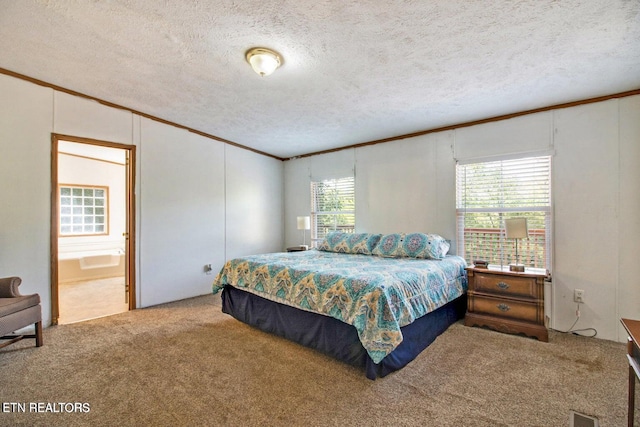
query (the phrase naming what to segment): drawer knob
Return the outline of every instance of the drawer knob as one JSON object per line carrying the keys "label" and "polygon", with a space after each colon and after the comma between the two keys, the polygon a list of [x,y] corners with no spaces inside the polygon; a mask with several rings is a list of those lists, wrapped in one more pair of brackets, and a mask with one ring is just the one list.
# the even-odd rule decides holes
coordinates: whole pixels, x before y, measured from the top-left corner
{"label": "drawer knob", "polygon": [[497,305],[497,308],[503,312],[506,312],[510,310],[510,306],[504,303],[502,303]]}
{"label": "drawer knob", "polygon": [[506,283],[501,281],[502,282],[498,282],[496,286],[503,290],[507,290],[510,286]]}

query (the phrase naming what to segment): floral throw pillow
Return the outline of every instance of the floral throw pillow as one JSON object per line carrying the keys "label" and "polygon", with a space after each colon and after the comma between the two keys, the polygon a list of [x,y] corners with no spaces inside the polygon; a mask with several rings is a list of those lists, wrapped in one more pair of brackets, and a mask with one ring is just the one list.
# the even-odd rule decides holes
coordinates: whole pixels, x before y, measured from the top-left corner
{"label": "floral throw pillow", "polygon": [[353,254],[358,254],[371,255],[374,248],[377,244],[382,234],[358,233],[330,232],[325,238],[319,246],[318,250],[331,252],[335,252]]}
{"label": "floral throw pillow", "polygon": [[397,233],[392,234],[383,235],[380,239],[377,246],[374,249],[372,253],[379,256],[386,257],[400,257],[400,250],[403,239],[403,234]]}
{"label": "floral throw pillow", "polygon": [[395,233],[382,236],[378,244],[373,251],[374,255],[397,258],[402,257],[413,258],[442,259],[448,252],[450,248],[450,244],[443,238],[436,234],[414,233]]}

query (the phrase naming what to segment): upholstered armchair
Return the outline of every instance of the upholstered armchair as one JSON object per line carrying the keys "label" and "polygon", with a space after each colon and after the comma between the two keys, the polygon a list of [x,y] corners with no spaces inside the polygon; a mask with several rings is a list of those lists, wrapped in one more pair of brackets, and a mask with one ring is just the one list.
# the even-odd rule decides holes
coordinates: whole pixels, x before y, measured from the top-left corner
{"label": "upholstered armchair", "polygon": [[[21,280],[19,277],[9,277],[7,278],[0,278],[0,337],[0,348],[1,348],[25,338],[35,338],[36,346],[39,347],[43,345],[40,298],[38,294],[26,295],[21,295],[18,290]],[[35,334],[12,335],[13,332],[28,326],[35,323]]]}

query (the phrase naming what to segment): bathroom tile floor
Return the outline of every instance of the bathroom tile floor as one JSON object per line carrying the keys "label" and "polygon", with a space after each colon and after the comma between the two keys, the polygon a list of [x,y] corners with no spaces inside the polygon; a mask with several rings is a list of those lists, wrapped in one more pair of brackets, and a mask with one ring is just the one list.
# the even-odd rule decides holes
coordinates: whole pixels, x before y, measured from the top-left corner
{"label": "bathroom tile floor", "polygon": [[114,277],[108,278],[62,284],[59,285],[59,306],[60,314],[58,324],[67,324],[111,315],[123,312],[128,311],[128,303],[125,302],[125,281],[124,277]]}

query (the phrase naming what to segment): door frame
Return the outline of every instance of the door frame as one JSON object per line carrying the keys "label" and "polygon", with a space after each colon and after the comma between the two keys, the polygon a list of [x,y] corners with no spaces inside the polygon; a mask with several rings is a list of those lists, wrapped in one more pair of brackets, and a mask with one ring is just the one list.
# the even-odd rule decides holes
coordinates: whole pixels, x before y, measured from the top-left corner
{"label": "door frame", "polygon": [[58,242],[59,215],[58,178],[58,141],[64,141],[101,146],[126,150],[126,190],[125,261],[125,268],[126,286],[128,286],[129,300],[129,310],[136,309],[135,233],[135,204],[136,146],[125,144],[80,137],[52,133],[51,174],[51,208],[50,245],[51,261],[50,265],[51,281],[51,304],[52,324],[57,326],[59,318],[59,301]]}

